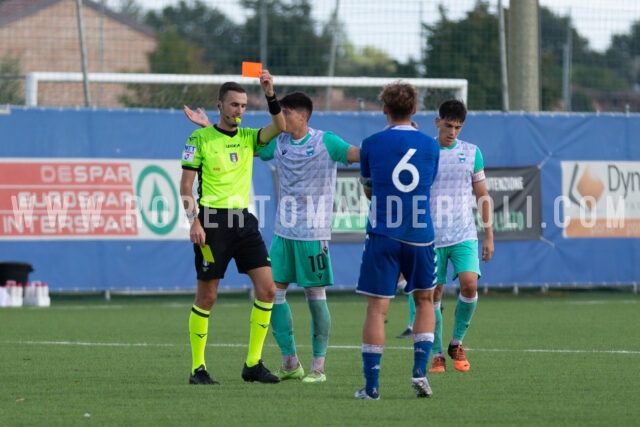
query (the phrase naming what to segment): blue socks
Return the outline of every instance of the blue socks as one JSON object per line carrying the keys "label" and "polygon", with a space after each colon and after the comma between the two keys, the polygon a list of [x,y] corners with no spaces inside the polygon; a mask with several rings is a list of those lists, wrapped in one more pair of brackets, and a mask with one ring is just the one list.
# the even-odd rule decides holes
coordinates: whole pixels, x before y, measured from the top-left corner
{"label": "blue socks", "polygon": [[379,378],[381,358],[384,347],[383,345],[372,345],[363,343],[362,348],[363,371],[365,379],[365,387],[366,391],[369,395],[373,395],[374,390],[377,392],[379,388]]}
{"label": "blue socks", "polygon": [[427,364],[432,347],[434,337],[432,333],[420,333],[413,335],[414,343],[414,363],[412,377],[417,378],[425,377],[427,370]]}

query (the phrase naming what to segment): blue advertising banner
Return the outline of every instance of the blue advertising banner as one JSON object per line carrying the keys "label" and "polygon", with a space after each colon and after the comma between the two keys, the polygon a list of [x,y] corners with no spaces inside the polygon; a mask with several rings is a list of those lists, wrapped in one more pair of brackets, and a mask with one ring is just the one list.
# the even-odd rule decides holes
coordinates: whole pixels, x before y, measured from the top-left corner
{"label": "blue advertising banner", "polygon": [[[0,262],[25,262],[34,266],[30,278],[47,282],[52,291],[140,290],[193,290],[196,284],[193,251],[184,226],[184,216],[175,199],[179,182],[181,151],[194,128],[181,111],[75,109],[10,107],[0,118]],[[496,215],[496,252],[490,263],[482,265],[481,286],[617,285],[637,283],[640,276],[638,227],[640,187],[640,146],[633,138],[640,133],[640,114],[542,114],[469,112],[461,137],[481,147]],[[352,165],[338,175],[331,251],[336,288],[354,288],[357,281],[362,250],[360,222],[363,217],[359,200],[358,165]],[[315,112],[310,126],[333,131],[354,145],[386,124],[383,113],[339,113]],[[276,204],[275,185],[271,163],[254,160],[253,192],[254,208],[267,246],[271,243]],[[220,291],[249,289],[252,283],[231,264],[220,285]],[[271,121],[266,112],[246,112],[243,125],[258,128]],[[434,112],[422,112],[413,116],[422,131],[435,133]]]}

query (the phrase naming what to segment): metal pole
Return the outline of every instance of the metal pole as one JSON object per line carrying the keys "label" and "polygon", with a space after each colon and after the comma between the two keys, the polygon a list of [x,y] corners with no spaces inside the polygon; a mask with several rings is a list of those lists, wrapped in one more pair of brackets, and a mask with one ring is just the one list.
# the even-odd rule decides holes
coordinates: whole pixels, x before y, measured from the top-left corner
{"label": "metal pole", "polygon": [[[105,18],[106,0],[102,0],[100,4],[99,21],[99,32],[98,36],[99,40],[98,42],[99,46],[98,51],[99,60],[99,64],[98,69],[101,74],[105,72],[104,65],[105,67],[104,40],[104,24]],[[97,106],[103,105],[103,85],[101,84],[97,86],[98,91],[97,96],[95,101]]]}
{"label": "metal pole", "polygon": [[507,68],[507,63],[506,40],[505,33],[504,10],[502,4],[502,0],[498,0],[499,20],[499,32],[500,54],[501,76],[502,102],[503,111],[508,112],[509,110],[509,92]]}
{"label": "metal pole", "polygon": [[563,102],[564,110],[569,112],[572,110],[571,99],[571,76],[572,54],[572,39],[571,20],[569,16],[567,23],[567,40],[563,50],[563,79],[562,83],[563,91]]}
{"label": "metal pole", "polygon": [[38,82],[37,76],[32,73],[26,73],[25,88],[26,91],[25,96],[25,100],[26,106],[37,106]]}
{"label": "metal pole", "polygon": [[[338,40],[338,36],[337,25],[339,5],[340,1],[336,0],[335,8],[332,14],[331,20],[332,32],[333,33],[330,51],[328,74],[329,77],[333,77],[335,73],[335,57],[337,49]],[[326,88],[325,101],[325,110],[328,111],[330,110],[331,97],[332,86],[328,85]]]}
{"label": "metal pole", "polygon": [[[268,33],[267,0],[260,0],[260,29],[259,27],[260,35],[260,60],[262,67],[268,69],[267,65],[268,43],[267,39]],[[266,104],[266,99],[263,97],[259,97],[260,101],[260,105],[264,107]]]}
{"label": "metal pole", "polygon": [[510,93],[510,108],[513,110],[534,112],[540,110],[540,63],[539,40],[539,13],[537,0],[520,0],[510,2],[508,29],[509,34],[508,41],[508,59],[509,85],[512,89]]}
{"label": "metal pole", "polygon": [[84,39],[84,30],[82,16],[82,0],[76,0],[78,28],[80,45],[82,66],[83,80],[84,85],[85,105],[87,107],[91,106],[89,84],[87,72],[87,64],[86,51]]}
{"label": "metal pole", "polygon": [[261,0],[260,5],[260,61],[263,65],[263,67],[266,67],[267,61],[267,43],[268,27],[267,4],[267,0]]}

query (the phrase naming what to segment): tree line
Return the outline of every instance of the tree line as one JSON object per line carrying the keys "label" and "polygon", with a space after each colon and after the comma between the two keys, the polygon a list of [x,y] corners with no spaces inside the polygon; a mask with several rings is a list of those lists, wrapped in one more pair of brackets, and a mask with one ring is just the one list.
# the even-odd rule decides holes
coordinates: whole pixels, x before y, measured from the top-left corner
{"label": "tree line", "polygon": [[[349,41],[341,22],[316,22],[312,16],[312,1],[263,0],[240,0],[241,7],[252,12],[244,23],[236,23],[220,10],[210,7],[202,1],[180,1],[163,9],[146,11],[134,0],[120,0],[119,12],[146,24],[156,30],[157,48],[149,56],[150,73],[203,74],[238,74],[239,64],[244,60],[259,60],[261,52],[260,27],[261,14],[265,10],[268,28],[266,39],[266,64],[275,75],[326,76],[330,67],[333,37],[338,39],[333,76],[463,78],[469,81],[468,103],[471,110],[502,110],[502,103],[499,48],[498,16],[490,11],[490,2],[481,0],[459,20],[450,19],[445,8],[440,6],[438,19],[432,24],[423,23],[424,41],[422,58],[409,58],[405,63],[395,60],[382,50],[369,46],[358,49]],[[614,35],[609,48],[603,54],[590,49],[587,41],[571,25],[570,18],[556,15],[546,7],[540,7],[540,104],[543,111],[563,110],[562,97],[563,56],[568,39],[572,40],[571,83],[571,106],[573,111],[640,111],[638,96],[640,65],[640,21],[634,23],[627,34]],[[216,89],[209,86],[159,85],[129,85],[129,91],[119,99],[127,107],[180,108],[184,103],[215,109]],[[444,91],[432,90],[424,98],[424,109],[434,109],[443,98],[452,95]],[[375,102],[378,90],[345,89],[345,95]],[[5,102],[3,94],[12,94],[9,80],[0,79],[0,103]],[[0,60],[0,69],[15,71],[16,65]]]}

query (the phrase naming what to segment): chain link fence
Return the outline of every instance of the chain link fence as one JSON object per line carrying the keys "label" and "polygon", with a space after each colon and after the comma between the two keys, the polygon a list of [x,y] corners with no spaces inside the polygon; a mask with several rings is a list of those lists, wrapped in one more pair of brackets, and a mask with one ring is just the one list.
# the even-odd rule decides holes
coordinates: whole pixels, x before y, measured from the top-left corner
{"label": "chain link fence", "polygon": [[[234,2],[215,0],[0,0],[0,104],[27,105],[25,81],[29,72],[81,72],[85,77],[83,82],[41,82],[37,91],[38,106],[133,108],[179,108],[184,104],[214,109],[217,86],[177,82],[167,84],[102,82],[89,84],[88,73],[122,73],[239,75],[242,61],[262,62],[276,76],[467,79],[470,110],[508,110],[598,112],[640,112],[640,2],[609,0],[570,1],[524,0],[404,0],[400,3],[381,0],[245,0]],[[276,86],[280,93],[300,89],[312,95],[317,109],[346,110],[378,110],[377,94],[380,88],[297,86]],[[423,109],[434,109],[442,99],[453,95],[451,91],[434,88],[425,95]],[[258,93],[251,107],[260,108]]]}

